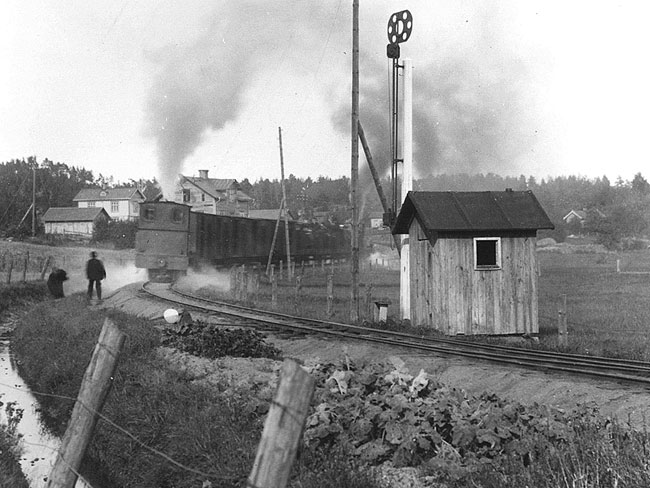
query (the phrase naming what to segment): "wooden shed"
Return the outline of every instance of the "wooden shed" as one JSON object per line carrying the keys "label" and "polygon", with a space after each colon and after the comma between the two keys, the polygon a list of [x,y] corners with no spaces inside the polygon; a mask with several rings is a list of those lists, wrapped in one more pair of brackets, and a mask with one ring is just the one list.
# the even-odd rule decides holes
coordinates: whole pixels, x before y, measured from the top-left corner
{"label": "wooden shed", "polygon": [[74,207],[50,207],[42,217],[46,234],[56,234],[89,239],[91,238],[96,224],[102,221],[110,221],[110,217],[103,207],[98,207],[80,208]]}
{"label": "wooden shed", "polygon": [[409,192],[397,217],[393,230],[393,234],[409,234],[411,309],[412,324],[429,326],[449,335],[465,334],[477,335],[538,334],[538,277],[536,247],[536,234],[538,229],[552,229],[554,226],[532,192],[507,190],[503,192]]}

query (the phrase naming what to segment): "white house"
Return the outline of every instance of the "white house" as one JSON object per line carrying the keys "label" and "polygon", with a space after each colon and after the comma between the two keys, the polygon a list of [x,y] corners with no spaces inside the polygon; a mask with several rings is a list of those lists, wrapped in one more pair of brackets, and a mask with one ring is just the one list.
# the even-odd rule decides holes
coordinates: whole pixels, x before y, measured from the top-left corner
{"label": "white house", "polygon": [[120,188],[88,188],[80,190],[78,194],[74,197],[73,201],[77,203],[78,208],[103,208],[113,220],[134,220],[138,218],[139,214],[139,204],[146,200],[144,194],[138,189],[134,187],[124,187]]}

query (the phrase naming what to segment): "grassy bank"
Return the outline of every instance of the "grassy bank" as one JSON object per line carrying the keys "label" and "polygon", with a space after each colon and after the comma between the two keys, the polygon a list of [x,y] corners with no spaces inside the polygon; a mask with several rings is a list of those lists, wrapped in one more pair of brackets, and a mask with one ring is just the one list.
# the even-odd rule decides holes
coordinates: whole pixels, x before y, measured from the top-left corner
{"label": "grassy bank", "polygon": [[[160,341],[160,334],[150,322],[119,313],[108,313],[128,336],[103,414],[111,421],[99,420],[87,458],[86,466],[101,466],[103,476],[119,487],[196,487],[210,481],[211,486],[228,487],[243,486],[251,468],[263,425],[265,410],[258,401],[251,401],[253,392],[243,389],[233,389],[229,383],[215,389],[196,383],[194,378],[173,369],[154,352]],[[14,350],[21,362],[21,374],[40,399],[44,421],[53,432],[61,435],[65,430],[83,374],[105,317],[105,312],[88,308],[82,295],[73,296],[36,305],[17,327],[14,340]],[[315,471],[322,472],[322,456],[302,459],[295,474],[305,488],[369,486],[355,469],[333,469],[316,476]]]}

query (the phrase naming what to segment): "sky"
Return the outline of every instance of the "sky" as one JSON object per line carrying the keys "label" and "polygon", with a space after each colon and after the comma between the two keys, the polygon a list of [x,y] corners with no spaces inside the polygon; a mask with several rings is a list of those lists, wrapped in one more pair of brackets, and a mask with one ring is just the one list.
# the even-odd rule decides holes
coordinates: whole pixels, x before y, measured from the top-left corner
{"label": "sky", "polygon": [[[0,161],[36,156],[87,169],[120,182],[143,178],[167,182],[179,173],[191,176],[206,168],[211,177],[247,179],[280,178],[280,127],[285,174],[306,177],[351,175],[350,143],[352,0],[132,0],[2,0],[0,12]],[[650,131],[650,30],[647,26],[650,3],[644,1],[466,0],[360,0],[360,119],[369,140],[373,157],[383,172],[388,166],[390,64],[386,54],[388,20],[393,13],[408,9],[414,18],[411,38],[401,45],[401,56],[413,62],[414,168],[416,177],[442,173],[489,173],[543,177],[571,174],[629,180],[639,171],[650,177],[646,139]]]}

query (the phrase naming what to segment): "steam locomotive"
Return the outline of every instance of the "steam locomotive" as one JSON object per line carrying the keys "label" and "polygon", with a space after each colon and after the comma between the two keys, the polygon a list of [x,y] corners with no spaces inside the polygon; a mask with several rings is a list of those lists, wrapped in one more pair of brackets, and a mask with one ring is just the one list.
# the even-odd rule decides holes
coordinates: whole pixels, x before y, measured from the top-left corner
{"label": "steam locomotive", "polygon": [[[199,269],[206,266],[217,267],[249,263],[267,263],[275,235],[275,242],[272,258],[272,262],[287,261],[284,223],[276,230],[276,220],[208,214],[191,211],[191,206],[169,201],[140,203],[139,227],[136,236],[136,250],[135,261],[136,267],[147,269],[150,281],[174,281],[191,269]],[[298,263],[311,260],[330,259],[344,259],[349,255],[350,245],[349,231],[338,227],[289,222],[289,238],[291,259]]]}

